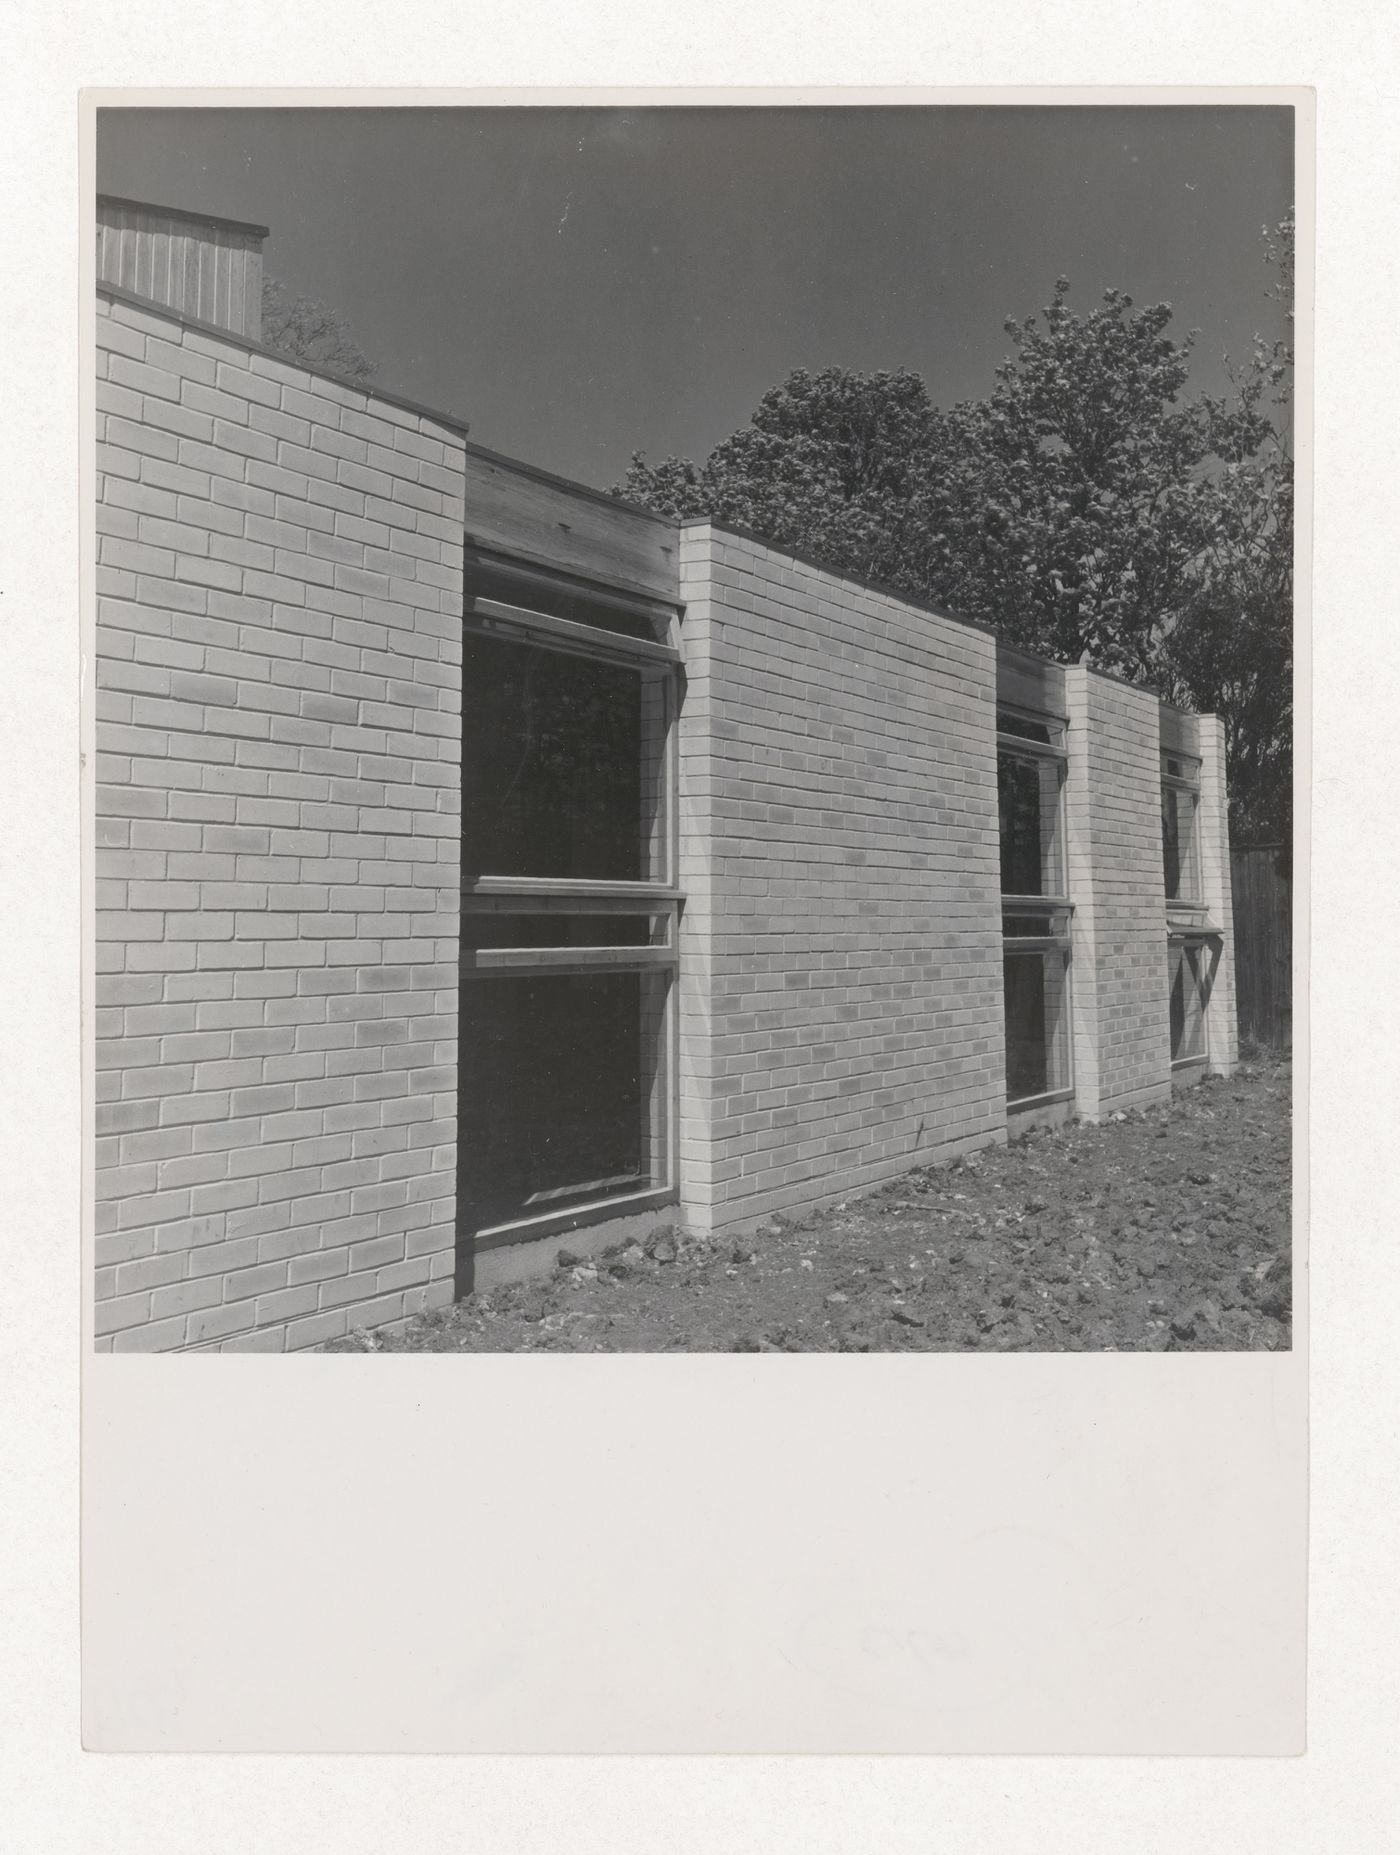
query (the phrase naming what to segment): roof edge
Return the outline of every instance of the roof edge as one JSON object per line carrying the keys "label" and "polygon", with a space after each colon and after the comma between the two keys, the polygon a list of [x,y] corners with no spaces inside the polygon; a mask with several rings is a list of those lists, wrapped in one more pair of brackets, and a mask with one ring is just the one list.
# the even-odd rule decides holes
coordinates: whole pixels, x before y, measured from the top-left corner
{"label": "roof edge", "polygon": [[975,621],[919,598],[887,582],[839,569],[815,556],[734,523],[711,517],[686,518],[678,524],[682,529],[708,526],[721,533],[754,543],[774,553],[780,554],[831,577],[895,601],[911,609],[990,637],[1000,645],[1001,641],[994,628],[980,621]]}
{"label": "roof edge", "polygon": [[269,227],[209,213],[99,192],[96,197],[97,205],[157,214],[198,224],[239,232],[266,239],[272,237]]}
{"label": "roof edge", "polygon": [[[1079,666],[1046,657],[1003,639],[993,627],[917,597],[887,582],[839,569],[816,557],[735,523],[708,516],[677,519],[469,440],[466,419],[378,387],[346,378],[332,370],[145,297],[117,285],[99,281],[96,293],[223,341],[242,351],[258,354],[430,420],[455,432],[472,455],[579,496],[641,517],[676,532],[703,527],[750,542],[836,579],[892,600],[908,608],[992,639],[998,647],[1043,665],[1065,671]],[[1152,687],[1089,665],[1087,673],[1152,697],[1172,708]],[[1181,714],[1206,718],[1200,711],[1180,710]]]}
{"label": "roof edge", "polygon": [[677,533],[680,525],[674,518],[663,515],[642,505],[531,463],[468,440],[466,450],[486,461],[502,465],[512,470],[594,502],[644,518],[658,526]]}
{"label": "roof edge", "polygon": [[369,383],[353,380],[326,367],[231,330],[224,326],[177,310],[168,305],[105,281],[98,281],[97,294],[139,309],[167,321],[222,341],[237,349],[266,357],[370,398],[381,400],[447,427],[465,438],[468,423],[458,416],[430,407]]}
{"label": "roof edge", "polygon": [[589,500],[642,517],[674,532],[677,522],[650,509],[475,442],[468,437],[469,423],[465,418],[369,383],[350,379],[326,367],[201,318],[194,317],[171,306],[102,280],[95,286],[99,294],[228,343],[234,347],[304,370],[313,376],[426,418],[457,433],[468,454]]}
{"label": "roof edge", "polygon": [[[1002,638],[995,628],[924,600],[884,581],[839,569],[815,556],[728,521],[707,516],[685,518],[676,524],[681,529],[705,527],[748,541],[859,588],[893,600],[913,610],[992,638],[1000,650],[1011,652],[1039,665],[1065,671],[1080,667],[1074,663],[1048,657]],[[1113,672],[1085,664],[1086,673],[1165,702],[1149,684],[1132,681]],[[1182,714],[1206,719],[1201,711],[1181,710]]]}

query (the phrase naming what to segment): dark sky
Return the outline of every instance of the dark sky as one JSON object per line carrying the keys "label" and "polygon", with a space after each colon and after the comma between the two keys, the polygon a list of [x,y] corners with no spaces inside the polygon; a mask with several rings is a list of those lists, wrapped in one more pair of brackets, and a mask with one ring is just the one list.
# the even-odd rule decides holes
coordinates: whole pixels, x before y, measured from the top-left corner
{"label": "dark sky", "polygon": [[914,368],[939,404],[984,394],[1010,346],[1002,322],[1042,307],[1061,272],[1073,280],[1072,306],[1086,311],[1110,285],[1176,309],[1175,332],[1200,327],[1194,380],[1218,390],[1221,352],[1246,353],[1253,332],[1279,333],[1257,239],[1292,203],[1292,110],[1276,107],[914,107],[868,108],[102,110],[97,124],[99,190],[268,224],[267,269],[291,289],[335,305],[379,367],[378,384],[468,419],[479,442],[601,487],[621,477],[631,450],[701,456],[746,420],[763,391],[795,367]]}

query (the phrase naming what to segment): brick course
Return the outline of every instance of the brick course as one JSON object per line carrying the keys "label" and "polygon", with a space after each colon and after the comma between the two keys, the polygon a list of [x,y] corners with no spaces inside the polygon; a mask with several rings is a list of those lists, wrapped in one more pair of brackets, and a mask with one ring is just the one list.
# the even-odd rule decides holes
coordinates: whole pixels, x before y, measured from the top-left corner
{"label": "brick course", "polygon": [[450,1300],[454,1235],[461,570],[463,513],[462,438],[449,427],[157,313],[99,299],[98,475],[97,786],[97,1345],[107,1349],[298,1347]]}

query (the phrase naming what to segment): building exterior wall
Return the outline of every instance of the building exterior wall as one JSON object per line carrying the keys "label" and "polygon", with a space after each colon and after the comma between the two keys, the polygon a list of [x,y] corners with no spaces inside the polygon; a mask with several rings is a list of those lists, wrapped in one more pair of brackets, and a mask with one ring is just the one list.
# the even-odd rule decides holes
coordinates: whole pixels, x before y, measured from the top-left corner
{"label": "building exterior wall", "polygon": [[1157,696],[1080,666],[1064,673],[1070,721],[1067,796],[1070,893],[1076,907],[1073,919],[1072,1004],[1077,1112],[1093,1120],[1111,1111],[1164,1099],[1170,1092],[1169,996],[1166,980],[1166,911],[1161,839],[1159,709]]}
{"label": "building exterior wall", "polygon": [[683,529],[681,562],[686,679],[681,740],[681,876],[686,895],[682,949],[682,1207],[688,1221],[709,1230],[828,1199],[1005,1136],[995,725],[996,652],[991,636],[826,573],[749,538],[699,523]]}
{"label": "building exterior wall", "polygon": [[462,438],[449,427],[125,301],[98,300],[96,1337],[100,1349],[296,1348],[449,1300],[453,1263],[459,821]]}
{"label": "building exterior wall", "polygon": [[1222,725],[1213,717],[1162,716],[1156,697],[1088,669],[1039,665],[977,628],[812,566],[753,537],[701,522],[676,528],[578,491],[586,520],[568,523],[568,485],[467,445],[460,428],[110,291],[98,295],[96,1344],[104,1350],[295,1349],[449,1302],[455,1278],[463,562],[471,547],[683,605],[677,794],[680,918],[676,1153],[681,1216],[712,1231],[810,1207],[1007,1136],[996,703],[1067,717],[1066,856],[1072,927],[1073,1110],[1089,1117],[1166,1098],[1172,1076],[1161,812],[1162,728],[1200,757],[1201,896],[1218,951],[1207,1020],[1209,1067],[1235,1063],[1233,947]]}
{"label": "building exterior wall", "polygon": [[677,728],[677,880],[685,901],[680,917],[677,1028],[678,1064],[676,1151],[683,1212],[698,1228],[712,1225],[715,1208],[740,1174],[738,1157],[720,1154],[713,1133],[724,1097],[713,1044],[715,835],[716,791],[714,729],[722,710],[722,678],[717,695],[711,644],[723,621],[722,592],[713,586],[713,538],[709,527],[689,526],[680,531],[679,572],[684,614],[681,630],[685,664]]}

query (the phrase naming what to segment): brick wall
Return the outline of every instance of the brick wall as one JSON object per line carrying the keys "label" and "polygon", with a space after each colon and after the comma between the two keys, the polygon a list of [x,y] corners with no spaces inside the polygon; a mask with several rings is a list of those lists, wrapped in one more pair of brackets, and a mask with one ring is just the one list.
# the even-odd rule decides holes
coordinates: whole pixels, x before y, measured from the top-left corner
{"label": "brick wall", "polygon": [[686,892],[681,991],[683,1212],[708,1229],[834,1197],[1005,1135],[995,734],[995,643],[987,634],[829,575],[750,539],[697,523],[683,529],[681,557],[686,685],[681,727],[681,881]]}
{"label": "brick wall", "polygon": [[1078,666],[1064,672],[1070,724],[1067,799],[1070,894],[1074,901],[1072,982],[1076,1109],[1094,1119],[1114,1109],[1163,1099],[1170,1091],[1169,999],[1165,973],[1166,926],[1160,807],[1159,703],[1155,695]]}
{"label": "brick wall", "polygon": [[448,426],[117,299],[98,301],[97,960],[96,1344],[102,1349],[294,1348],[450,1300],[454,1212],[462,483],[462,439]]}
{"label": "brick wall", "polygon": [[[106,296],[99,302],[97,741],[97,1345],[105,1349],[296,1348],[450,1300],[454,1258],[462,568],[467,450],[455,427],[159,312]],[[680,721],[679,1159],[683,1216],[709,1229],[826,1201],[1006,1135],[996,754],[997,649],[987,633],[815,568],[750,538],[697,522],[679,533],[685,676]],[[1163,1096],[1170,1086],[1157,699],[1084,669],[1062,673],[1070,728],[1067,809],[1077,1110],[1088,1115]],[[1221,725],[1199,717],[1204,894],[1226,937],[1209,1019],[1212,1066],[1234,1063],[1233,971]],[[1021,668],[1039,687],[1061,673]]]}

